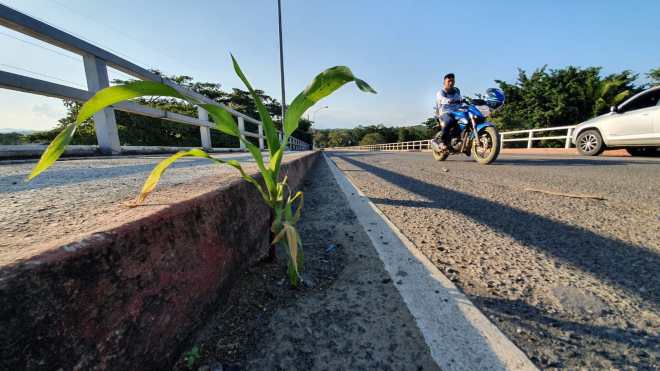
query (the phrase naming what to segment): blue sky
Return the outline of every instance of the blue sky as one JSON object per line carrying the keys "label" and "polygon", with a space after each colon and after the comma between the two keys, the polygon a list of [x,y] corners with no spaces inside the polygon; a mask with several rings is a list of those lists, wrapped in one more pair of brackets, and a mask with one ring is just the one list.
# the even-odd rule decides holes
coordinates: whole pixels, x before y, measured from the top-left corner
{"label": "blue sky", "polygon": [[[660,12],[660,1],[477,1],[405,1],[345,0],[323,1],[283,0],[284,39],[287,98],[289,102],[321,69],[340,64],[346,65],[378,91],[378,96],[361,93],[353,86],[345,87],[318,106],[329,105],[315,115],[317,128],[344,127],[373,124],[402,125],[419,123],[431,115],[435,91],[440,88],[442,74],[456,72],[458,85],[464,94],[471,95],[494,85],[493,79],[514,81],[519,67],[529,71],[547,64],[551,69],[567,66],[602,66],[604,74],[628,69],[641,73],[660,66],[660,29],[657,16]],[[231,70],[229,51],[235,54],[252,83],[276,98],[280,98],[276,0],[230,1],[196,1],[0,0],[4,4],[37,17],[112,50],[143,67],[160,69],[168,74],[187,74],[203,81],[220,82],[225,89],[242,86]],[[85,86],[81,57],[59,50],[57,54],[15,39],[19,38],[40,45],[45,44],[0,27],[0,69],[30,75],[20,68],[51,76],[43,79],[73,86]],[[60,101],[0,89],[0,127],[43,129],[53,127],[64,111]],[[112,76],[123,77],[113,71]]]}

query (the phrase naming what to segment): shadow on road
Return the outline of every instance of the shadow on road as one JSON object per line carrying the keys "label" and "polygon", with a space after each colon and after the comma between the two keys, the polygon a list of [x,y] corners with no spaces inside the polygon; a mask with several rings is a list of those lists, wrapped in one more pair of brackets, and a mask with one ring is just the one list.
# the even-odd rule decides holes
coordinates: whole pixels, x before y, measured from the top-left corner
{"label": "shadow on road", "polygon": [[[636,353],[644,352],[657,347],[657,341],[651,333],[641,330],[632,328],[624,329],[588,324],[557,318],[549,315],[540,309],[521,300],[510,300],[498,298],[469,295],[471,300],[486,314],[505,321],[499,324],[510,336],[515,337],[527,338],[526,334],[535,333],[542,337],[552,337],[554,341],[562,343],[562,347],[569,347],[573,345],[575,351],[580,352],[580,339],[586,338],[600,345],[602,351],[598,354],[614,363],[621,362],[621,358],[609,353],[607,343],[618,343]],[[631,359],[627,359],[624,363],[617,366],[631,366],[637,369],[642,369],[649,364],[636,363]],[[566,365],[556,364],[548,367],[566,367]]]}
{"label": "shadow on road", "polygon": [[425,201],[378,199],[372,199],[373,203],[386,205],[440,209],[448,209],[462,214],[496,231],[510,236],[522,244],[546,253],[598,278],[610,285],[624,289],[634,296],[638,296],[654,305],[658,304],[658,290],[660,286],[660,276],[656,273],[660,265],[660,256],[649,250],[615,239],[608,238],[585,229],[563,223],[541,216],[505,205],[429,183],[335,153],[333,155],[386,181],[429,200]]}

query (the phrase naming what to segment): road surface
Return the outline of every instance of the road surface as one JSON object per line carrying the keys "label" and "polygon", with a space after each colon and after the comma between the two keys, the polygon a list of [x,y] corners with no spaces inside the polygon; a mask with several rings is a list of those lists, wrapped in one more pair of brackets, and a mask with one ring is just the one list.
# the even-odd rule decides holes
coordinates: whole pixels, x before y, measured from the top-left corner
{"label": "road surface", "polygon": [[503,156],[490,166],[481,166],[464,156],[454,156],[444,162],[435,162],[429,153],[341,152],[326,153],[338,166],[420,250],[465,292],[479,308],[541,368],[656,369],[660,358],[660,312],[658,296],[660,285],[660,158],[592,158],[572,156]]}

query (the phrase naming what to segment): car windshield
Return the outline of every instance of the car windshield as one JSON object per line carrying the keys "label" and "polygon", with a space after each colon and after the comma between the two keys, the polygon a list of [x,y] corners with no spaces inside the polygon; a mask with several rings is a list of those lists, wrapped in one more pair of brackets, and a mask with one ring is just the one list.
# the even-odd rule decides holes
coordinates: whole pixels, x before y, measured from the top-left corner
{"label": "car windshield", "polygon": [[626,112],[649,107],[656,106],[660,101],[660,89],[654,89],[622,104],[620,108],[621,112]]}

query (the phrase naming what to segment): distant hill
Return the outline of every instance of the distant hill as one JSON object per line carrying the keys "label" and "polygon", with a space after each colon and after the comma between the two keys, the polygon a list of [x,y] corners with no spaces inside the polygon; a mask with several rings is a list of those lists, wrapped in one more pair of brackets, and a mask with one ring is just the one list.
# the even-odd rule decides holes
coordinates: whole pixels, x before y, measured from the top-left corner
{"label": "distant hill", "polygon": [[16,133],[21,134],[30,134],[36,132],[36,130],[25,129],[5,128],[0,128],[0,134]]}

